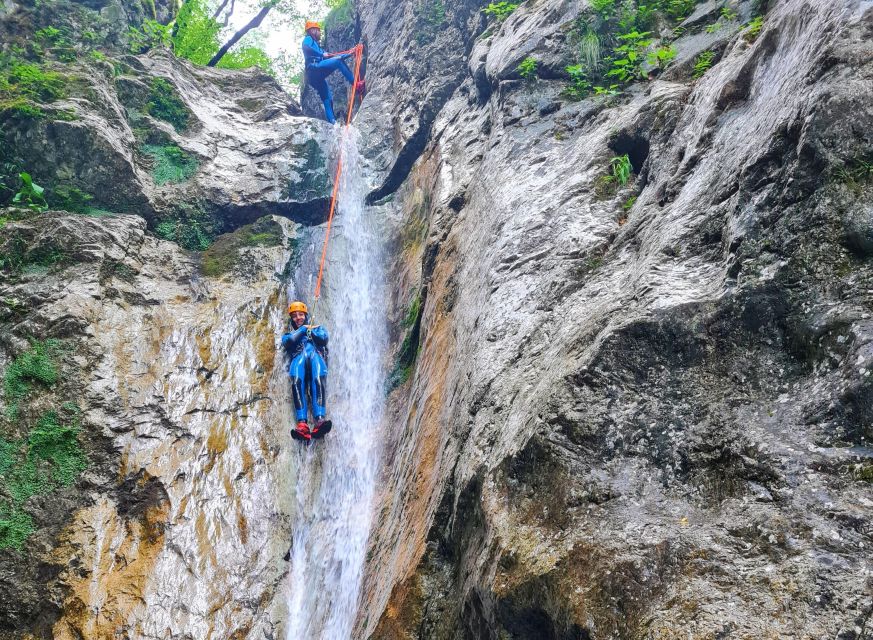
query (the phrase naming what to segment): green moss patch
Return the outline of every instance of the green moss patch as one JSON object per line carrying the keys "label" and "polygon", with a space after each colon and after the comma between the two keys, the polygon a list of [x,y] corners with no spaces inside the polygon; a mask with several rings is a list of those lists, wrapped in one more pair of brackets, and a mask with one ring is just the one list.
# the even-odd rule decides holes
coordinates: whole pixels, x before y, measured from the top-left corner
{"label": "green moss patch", "polygon": [[280,246],[283,241],[283,234],[279,225],[269,217],[265,217],[232,233],[221,236],[204,252],[202,264],[203,274],[212,277],[217,277],[230,272],[237,263],[240,254],[240,250],[246,247],[261,247]]}
{"label": "green moss patch", "polygon": [[10,441],[0,438],[0,549],[9,547],[20,549],[34,529],[32,518],[25,511],[27,501],[33,496],[42,495],[74,483],[88,465],[88,459],[79,442],[79,409],[69,404],[64,406],[64,416],[55,411],[45,412],[24,439]]}
{"label": "green moss patch", "polygon": [[36,272],[44,273],[55,267],[63,265],[67,257],[63,250],[58,246],[50,242],[41,243],[36,246],[31,246],[30,242],[18,233],[13,233],[0,247],[0,270],[13,275]]}
{"label": "green moss patch", "polygon": [[29,349],[17,357],[7,368],[4,375],[4,391],[7,408],[7,415],[11,420],[16,416],[18,404],[30,391],[34,383],[49,387],[54,385],[58,379],[58,371],[56,360],[60,352],[60,343],[56,340],[49,339],[44,341],[34,341]]}
{"label": "green moss patch", "polygon": [[155,78],[152,82],[150,87],[149,100],[145,108],[146,112],[154,117],[170,123],[178,133],[187,129],[191,113],[182,101],[171,84],[163,78]]}
{"label": "green moss patch", "polygon": [[39,118],[45,116],[45,112],[39,105],[55,101],[66,96],[66,77],[56,72],[47,70],[40,64],[7,58],[0,58],[0,117]]}
{"label": "green moss patch", "polygon": [[140,147],[142,153],[151,157],[154,163],[152,174],[154,180],[157,185],[183,182],[191,178],[196,172],[199,166],[197,159],[181,150],[177,145],[163,145],[145,144]]}

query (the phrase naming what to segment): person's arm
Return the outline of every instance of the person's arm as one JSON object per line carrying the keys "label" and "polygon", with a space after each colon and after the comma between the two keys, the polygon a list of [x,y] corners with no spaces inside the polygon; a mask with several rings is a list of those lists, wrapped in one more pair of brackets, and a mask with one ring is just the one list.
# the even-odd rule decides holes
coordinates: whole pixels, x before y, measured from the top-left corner
{"label": "person's arm", "polygon": [[297,346],[297,345],[306,333],[307,327],[304,325],[297,329],[286,333],[283,335],[281,340],[282,344],[285,349],[291,349]]}
{"label": "person's arm", "polygon": [[322,326],[316,326],[311,329],[312,338],[316,345],[320,347],[326,346],[328,342],[328,333],[326,329]]}
{"label": "person's arm", "polygon": [[326,57],[325,53],[316,41],[311,36],[307,36],[304,40],[302,46],[305,58],[315,58],[320,59]]}

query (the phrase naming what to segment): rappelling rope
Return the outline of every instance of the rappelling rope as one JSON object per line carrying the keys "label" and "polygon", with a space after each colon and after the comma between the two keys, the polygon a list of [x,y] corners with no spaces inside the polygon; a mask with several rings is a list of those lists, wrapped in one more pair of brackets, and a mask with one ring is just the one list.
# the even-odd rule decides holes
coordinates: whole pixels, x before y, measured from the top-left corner
{"label": "rappelling rope", "polygon": [[[313,311],[310,315],[310,324],[314,325],[315,312],[318,304],[325,265],[326,256],[334,214],[336,209],[339,188],[343,165],[343,148],[340,144],[339,155],[335,175],[324,242],[320,262],[319,270],[314,293]],[[351,123],[362,61],[363,45],[359,44],[351,49],[334,54],[342,55],[351,53],[355,55],[354,79],[350,89],[350,94],[348,102],[348,109],[346,123],[347,128]]]}

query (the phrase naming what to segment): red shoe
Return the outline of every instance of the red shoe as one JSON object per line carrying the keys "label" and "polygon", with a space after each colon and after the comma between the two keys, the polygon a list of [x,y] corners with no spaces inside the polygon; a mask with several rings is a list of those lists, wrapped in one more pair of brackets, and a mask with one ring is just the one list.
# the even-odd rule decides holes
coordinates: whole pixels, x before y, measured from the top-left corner
{"label": "red shoe", "polygon": [[355,86],[355,91],[358,96],[362,99],[366,96],[366,85],[365,80],[359,80]]}
{"label": "red shoe", "polygon": [[298,421],[296,428],[291,431],[292,438],[299,440],[307,441],[311,440],[312,435],[310,431],[309,427],[306,421]]}
{"label": "red shoe", "polygon": [[323,418],[319,418],[316,423],[311,433],[312,437],[316,439],[324,437],[332,428],[332,422]]}

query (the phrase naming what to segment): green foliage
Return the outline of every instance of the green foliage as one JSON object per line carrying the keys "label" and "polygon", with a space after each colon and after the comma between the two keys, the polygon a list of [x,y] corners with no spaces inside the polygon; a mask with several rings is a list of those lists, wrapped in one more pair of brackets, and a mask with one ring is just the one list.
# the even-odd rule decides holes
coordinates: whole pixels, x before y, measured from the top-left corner
{"label": "green foliage", "polygon": [[517,70],[522,79],[526,81],[531,82],[535,80],[537,76],[537,62],[532,56],[528,56],[518,65]]}
{"label": "green foliage", "polygon": [[614,13],[616,6],[616,0],[590,0],[590,4],[593,11],[603,19],[607,18]]}
{"label": "green foliage", "polygon": [[274,62],[263,49],[257,46],[243,46],[224,55],[217,65],[218,68],[233,69],[244,69],[253,67],[257,67],[271,75],[276,75]]}
{"label": "green foliage", "polygon": [[715,52],[707,50],[703,52],[696,58],[693,70],[693,78],[698,79],[704,75],[712,66],[715,56]]}
{"label": "green foliage", "polygon": [[216,20],[212,19],[204,0],[187,0],[180,9],[176,17],[175,25],[175,33],[172,37],[172,45],[175,55],[185,58],[199,65],[205,65],[214,55],[220,47],[219,37],[222,27]]}
{"label": "green foliage", "polygon": [[445,22],[446,18],[445,6],[442,0],[419,0],[414,9],[414,14],[417,20],[418,26],[415,37],[416,41],[419,45],[423,45],[434,40],[437,34]]}
{"label": "green foliage", "polygon": [[32,119],[38,119],[45,116],[45,112],[26,98],[0,99],[0,115],[13,118]]}
{"label": "green foliage", "polygon": [[858,187],[868,183],[873,182],[873,158],[865,159],[861,156],[847,161],[840,165],[833,171],[833,175],[837,181],[852,187]]}
{"label": "green foliage", "polygon": [[61,74],[46,70],[37,63],[22,61],[9,54],[0,54],[0,115],[29,119],[43,118],[46,114],[37,103],[49,103],[63,97],[65,93],[66,80]]}
{"label": "green foliage", "polygon": [[721,8],[720,17],[726,21],[735,21],[738,17],[738,13],[733,9],[727,6]]}
{"label": "green foliage", "polygon": [[328,0],[327,4],[330,10],[324,20],[324,29],[326,33],[336,29],[343,28],[352,23],[354,12],[354,5],[352,0]]}
{"label": "green foliage", "polygon": [[750,43],[755,41],[763,28],[764,20],[763,16],[758,15],[749,22],[743,35],[745,40]]}
{"label": "green foliage", "polygon": [[633,172],[633,168],[630,160],[628,154],[624,154],[624,155],[612,158],[610,162],[611,166],[611,174],[616,183],[624,187],[628,183],[629,179]]}
{"label": "green foliage", "polygon": [[481,10],[490,18],[493,18],[500,22],[504,20],[516,10],[520,5],[520,3],[502,1],[498,2],[492,2]]}
{"label": "green foliage", "polygon": [[154,166],[152,175],[156,185],[162,185],[170,183],[178,183],[186,181],[196,173],[199,165],[197,159],[187,154],[175,145],[159,145],[145,144],[140,147],[141,152],[153,158]]}
{"label": "green foliage", "polygon": [[570,77],[570,81],[563,91],[563,95],[572,100],[580,100],[588,96],[591,90],[591,85],[587,78],[587,74],[585,69],[581,64],[567,66],[565,69]]}
{"label": "green foliage", "polygon": [[639,196],[635,195],[628,198],[622,205],[622,209],[625,211],[629,211],[633,207],[637,200]]}
{"label": "green foliage", "polygon": [[601,59],[601,46],[600,39],[596,32],[589,29],[583,32],[579,38],[578,47],[578,51],[580,63],[588,74],[592,76],[599,71]]}
{"label": "green foliage", "polygon": [[404,338],[398,350],[395,364],[387,380],[387,392],[403,384],[411,377],[420,349],[420,325],[423,308],[423,299],[421,290],[417,290],[411,298],[404,316],[401,322],[402,326],[406,331]]}
{"label": "green foliage", "polygon": [[[187,0],[180,9],[176,17],[174,30],[166,44],[171,45],[175,55],[185,58],[199,65],[206,65],[221,47],[221,39],[222,25],[212,17],[209,7],[204,0]],[[217,65],[219,68],[240,69],[256,66],[268,72],[272,72],[272,62],[264,50],[257,46],[240,44],[223,56]]]}
{"label": "green foliage", "polygon": [[674,46],[661,46],[653,51],[650,51],[647,56],[647,61],[649,65],[663,69],[676,57],[677,52]]}
{"label": "green foliage", "polygon": [[563,95],[571,99],[581,99],[592,93],[599,95],[616,95],[622,85],[647,78],[644,65],[665,69],[676,56],[676,49],[669,44],[669,39],[651,38],[653,30],[663,33],[663,21],[679,22],[692,11],[698,0],[590,0],[590,9],[577,19],[570,33],[569,41],[573,47],[577,64],[566,67],[570,82]]}
{"label": "green foliage", "polygon": [[34,31],[34,39],[39,42],[45,45],[55,45],[65,43],[66,39],[61,29],[50,26]]}
{"label": "green foliage", "polygon": [[57,383],[58,371],[55,361],[60,351],[60,345],[58,341],[52,339],[44,341],[34,341],[29,349],[13,360],[4,373],[4,391],[7,408],[7,415],[11,420],[17,413],[18,404],[29,392],[34,382],[50,387]]}
{"label": "green foliage", "polygon": [[608,86],[594,86],[593,88],[595,96],[614,96],[620,94],[619,85],[617,84],[612,84]]}
{"label": "green foliage", "polygon": [[146,19],[142,24],[140,28],[130,27],[128,34],[130,45],[130,52],[136,54],[144,53],[151,49],[170,46],[172,42],[172,28],[168,25],[163,25],[155,20],[150,19]]}
{"label": "green foliage", "polygon": [[613,50],[619,57],[612,59],[610,70],[606,73],[606,77],[613,77],[622,82],[628,82],[646,77],[642,69],[642,63],[646,60],[645,51],[652,44],[653,40],[649,38],[650,32],[639,32],[635,30],[628,33],[617,36],[618,40],[623,42]]}
{"label": "green foliage", "polygon": [[188,250],[201,251],[208,249],[212,241],[212,237],[204,223],[197,219],[185,219],[160,222],[156,227],[155,234],[162,238],[176,243]]}
{"label": "green foliage", "polygon": [[698,0],[658,0],[657,7],[673,20],[678,21],[684,20],[693,10]]}
{"label": "green foliage", "polygon": [[410,329],[413,327],[418,320],[422,311],[421,305],[423,301],[421,291],[417,290],[408,304],[407,310],[402,323],[405,328]]}
{"label": "green foliage", "polygon": [[708,26],[706,30],[707,33],[714,33],[720,30],[725,23],[732,22],[736,20],[738,16],[737,12],[728,7],[722,7],[718,20],[714,23]]}
{"label": "green foliage", "polygon": [[187,129],[190,113],[171,84],[163,78],[154,78],[150,87],[149,100],[145,108],[147,113],[155,117],[170,123],[176,131],[181,132]]}
{"label": "green foliage", "polygon": [[633,167],[628,155],[625,154],[621,156],[613,157],[610,161],[610,169],[609,173],[601,177],[597,189],[601,197],[614,194],[618,188],[627,185],[633,172]]}
{"label": "green foliage", "polygon": [[23,172],[18,175],[21,181],[21,187],[12,199],[12,203],[16,205],[25,207],[34,211],[44,211],[48,209],[48,205],[44,196],[44,188],[33,182],[30,173]]}

